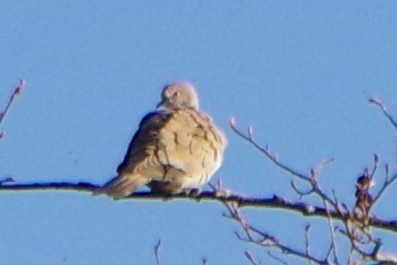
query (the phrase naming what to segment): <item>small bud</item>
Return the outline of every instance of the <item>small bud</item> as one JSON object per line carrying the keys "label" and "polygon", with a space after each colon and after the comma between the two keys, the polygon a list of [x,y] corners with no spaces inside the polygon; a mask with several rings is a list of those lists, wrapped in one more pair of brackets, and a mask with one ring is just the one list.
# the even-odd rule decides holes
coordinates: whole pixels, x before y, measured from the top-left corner
{"label": "small bud", "polygon": [[15,182],[15,181],[12,177],[8,177],[5,179],[0,181],[0,185],[4,184],[5,183]]}
{"label": "small bud", "polygon": [[379,158],[377,154],[375,152],[374,154],[374,163],[378,164],[377,163],[379,162]]}
{"label": "small bud", "polygon": [[19,86],[15,89],[14,94],[17,95],[21,94],[23,91],[25,87],[26,83],[27,82],[23,79],[21,79],[20,82]]}
{"label": "small bud", "polygon": [[223,184],[221,179],[218,179],[217,182],[217,189],[221,189],[222,188],[222,184]]}
{"label": "small bud", "polygon": [[[315,209],[313,205],[306,205],[305,208],[306,212],[309,213],[314,213],[315,211]],[[306,232],[310,227],[310,225],[307,225],[306,229],[307,227]]]}
{"label": "small bud", "polygon": [[372,98],[368,101],[371,103],[378,105],[382,110],[382,111],[386,112],[386,109],[384,105],[379,100],[375,98]]}
{"label": "small bud", "polygon": [[251,263],[256,264],[256,262],[253,257],[251,253],[249,251],[245,251],[244,253],[245,255],[248,259],[248,261],[249,259]]}
{"label": "small bud", "polygon": [[375,186],[376,184],[375,180],[372,178],[371,180],[370,178],[369,187],[370,188],[371,188]]}
{"label": "small bud", "polygon": [[236,125],[236,121],[234,117],[233,116],[229,118],[229,125],[233,127],[237,126]]}
{"label": "small bud", "polygon": [[252,126],[248,126],[248,128],[247,129],[249,138],[252,139],[253,131],[253,127]]}
{"label": "small bud", "polygon": [[230,190],[226,189],[219,189],[215,192],[215,196],[218,198],[227,198],[231,196],[232,192]]}
{"label": "small bud", "polygon": [[371,98],[369,101],[370,103],[381,104],[379,100],[375,98]]}

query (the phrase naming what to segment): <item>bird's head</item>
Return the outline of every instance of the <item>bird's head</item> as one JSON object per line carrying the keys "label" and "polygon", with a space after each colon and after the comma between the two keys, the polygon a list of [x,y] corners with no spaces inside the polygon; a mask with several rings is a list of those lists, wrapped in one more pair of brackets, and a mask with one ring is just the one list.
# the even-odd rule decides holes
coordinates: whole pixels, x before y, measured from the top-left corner
{"label": "bird's head", "polygon": [[166,85],[163,90],[161,96],[161,102],[157,106],[157,108],[172,109],[191,108],[198,109],[199,107],[198,96],[193,85],[187,82],[177,82],[179,83],[174,83]]}

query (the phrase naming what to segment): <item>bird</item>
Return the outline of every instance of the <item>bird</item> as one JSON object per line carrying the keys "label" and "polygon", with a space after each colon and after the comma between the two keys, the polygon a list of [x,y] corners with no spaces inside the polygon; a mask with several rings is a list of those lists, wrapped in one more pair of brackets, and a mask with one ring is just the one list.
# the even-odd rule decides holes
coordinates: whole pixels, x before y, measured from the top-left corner
{"label": "bird", "polygon": [[156,109],[143,117],[136,132],[131,141],[123,161],[117,168],[117,175],[102,187],[97,189],[93,194],[105,194],[118,200],[133,193],[139,188],[146,185],[150,188],[151,192],[170,195],[199,189],[206,184],[222,164],[224,152],[227,144],[227,140],[223,132],[217,128],[210,117],[206,113],[199,111],[199,100],[194,86],[188,82],[176,82],[165,85],[161,93],[161,100]]}

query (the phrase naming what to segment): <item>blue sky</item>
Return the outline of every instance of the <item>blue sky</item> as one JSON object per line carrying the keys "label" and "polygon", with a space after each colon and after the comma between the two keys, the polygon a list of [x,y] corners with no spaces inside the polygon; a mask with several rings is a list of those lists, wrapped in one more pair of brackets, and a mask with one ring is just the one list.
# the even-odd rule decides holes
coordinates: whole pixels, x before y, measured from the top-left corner
{"label": "blue sky", "polygon": [[[37,181],[87,181],[100,184],[112,177],[142,116],[153,109],[160,98],[160,91],[166,83],[177,80],[189,80],[197,87],[202,109],[210,114],[230,140],[223,166],[214,177],[235,191],[246,195],[270,197],[275,193],[288,198],[296,198],[289,188],[290,177],[273,166],[255,150],[232,133],[227,120],[233,115],[241,129],[252,124],[257,142],[269,145],[282,161],[305,174],[322,159],[333,157],[336,161],[324,168],[320,181],[327,191],[336,190],[339,197],[350,205],[354,202],[354,185],[356,177],[371,164],[373,152],[378,152],[382,163],[394,163],[396,136],[386,120],[368,100],[374,96],[384,101],[392,113],[397,113],[397,2],[390,1],[208,1],[3,1],[0,5],[0,101],[3,105],[20,78],[26,78],[26,90],[13,106],[2,128],[8,134],[0,143],[0,178],[11,176],[19,183]],[[1,217],[0,246],[3,264],[154,264],[153,247],[158,239],[162,238],[162,264],[199,264],[204,256],[212,264],[247,264],[243,251],[251,250],[265,262],[269,262],[266,252],[238,241],[232,233],[239,228],[221,215],[225,211],[220,204],[188,201],[155,202],[135,201],[115,202],[107,198],[69,192],[1,193],[0,207]],[[261,211],[245,210],[252,222],[295,246],[302,246],[305,223],[314,222],[313,238],[319,246],[312,249],[320,255],[328,239],[322,231],[327,225],[315,219],[302,220],[298,214],[265,210]],[[395,187],[374,210],[378,216],[397,219],[397,213],[389,211]],[[397,252],[396,241],[386,234],[386,250]]]}

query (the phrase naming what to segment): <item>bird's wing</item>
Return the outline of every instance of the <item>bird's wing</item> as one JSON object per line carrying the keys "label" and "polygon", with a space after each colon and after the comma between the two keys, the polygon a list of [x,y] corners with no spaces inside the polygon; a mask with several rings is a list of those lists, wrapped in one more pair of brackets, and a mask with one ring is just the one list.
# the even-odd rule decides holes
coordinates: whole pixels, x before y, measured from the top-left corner
{"label": "bird's wing", "polygon": [[173,114],[163,111],[148,113],[141,121],[138,129],[130,143],[126,154],[123,161],[117,168],[118,176],[112,179],[101,188],[96,191],[95,194],[102,194],[104,193],[115,198],[120,198],[128,195],[135,191],[139,187],[144,185],[150,181],[154,177],[160,177],[164,175],[164,167],[160,162],[157,156],[158,149],[159,135],[160,131],[171,118]]}
{"label": "bird's wing", "polygon": [[225,139],[220,131],[215,127],[207,116],[191,108],[175,109],[171,112],[162,111],[150,113],[143,118],[137,131],[133,138],[123,161],[118,168],[118,176],[112,180],[102,188],[102,192],[114,197],[124,197],[134,192],[137,188],[150,182],[170,183],[171,188],[165,192],[178,192],[185,188],[198,187],[206,183],[216,170],[220,167],[225,146]]}
{"label": "bird's wing", "polygon": [[172,114],[164,111],[160,111],[156,112],[152,112],[146,115],[140,122],[138,131],[135,134],[129,145],[127,152],[122,163],[118,166],[117,171],[119,175],[130,174],[137,174],[145,176],[151,176],[155,177],[156,175],[161,176],[163,173],[163,167],[160,163],[157,156],[158,148],[158,144],[161,136],[160,133],[172,117]]}

